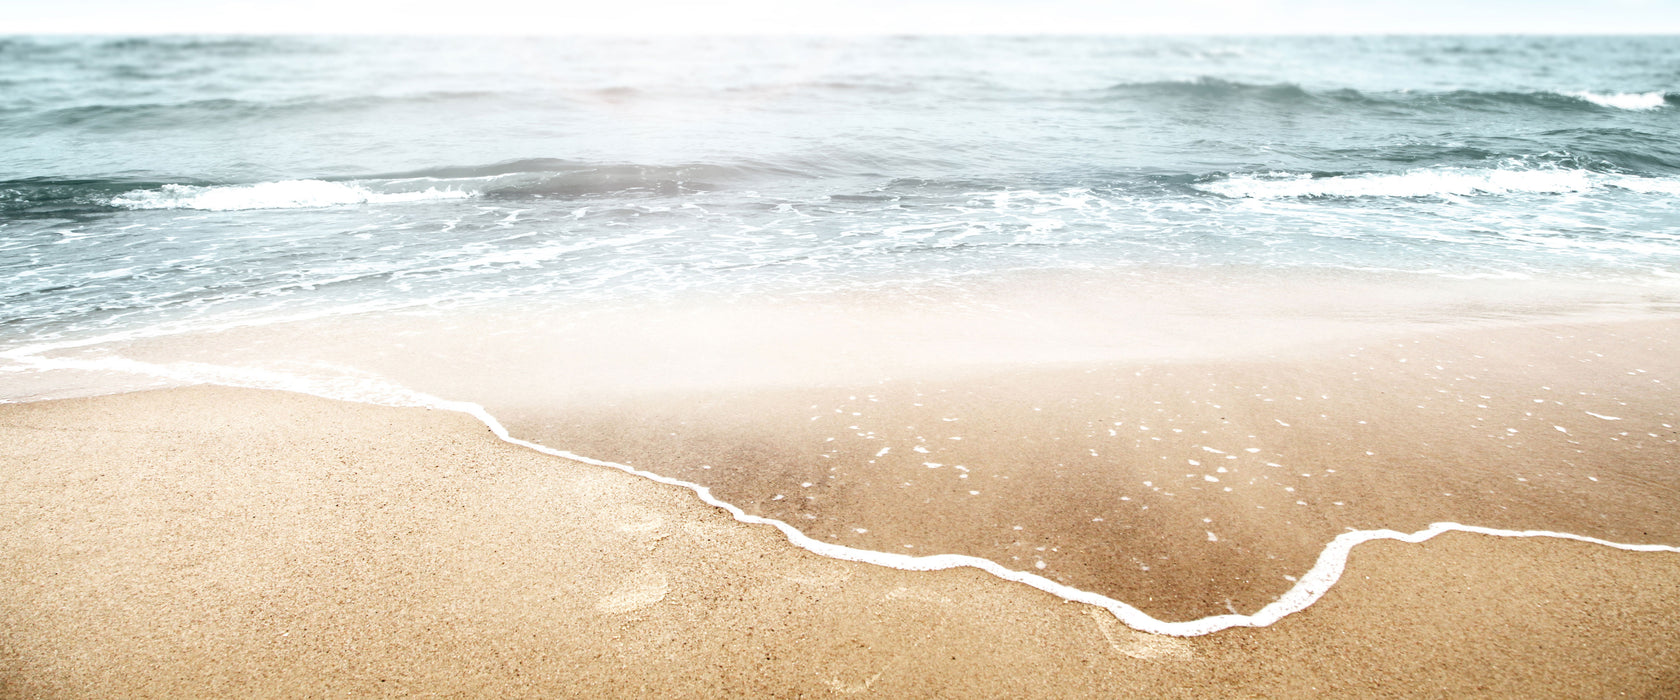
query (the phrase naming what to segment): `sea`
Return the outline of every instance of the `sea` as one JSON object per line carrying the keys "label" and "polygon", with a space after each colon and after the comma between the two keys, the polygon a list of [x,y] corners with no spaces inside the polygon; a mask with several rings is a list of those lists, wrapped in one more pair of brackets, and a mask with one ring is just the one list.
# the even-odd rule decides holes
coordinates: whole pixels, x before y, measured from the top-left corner
{"label": "sea", "polygon": [[[1263,358],[1408,329],[1673,316],[1680,308],[1680,37],[1448,36],[1168,37],[1087,36],[677,37],[6,36],[0,49],[0,401],[23,402],[204,382],[296,390],[375,403],[468,408],[515,440],[690,486],[705,499],[821,553],[909,568],[973,565],[1061,594],[1135,612],[1137,588],[1092,563],[1059,580],[1057,551],[1114,552],[1088,529],[990,548],[922,535],[948,523],[939,503],[994,490],[949,487],[887,510],[878,496],[910,480],[859,477],[875,457],[907,455],[918,471],[981,479],[982,468],[929,457],[923,430],[987,402],[1044,410],[1028,373]],[[800,424],[838,413],[845,426],[808,447],[775,443],[792,429],[742,426],[796,407]],[[974,377],[1010,377],[968,403],[917,401],[919,388],[973,386]],[[892,446],[859,406],[895,399],[908,432]],[[1301,570],[1242,612],[1222,593],[1213,612],[1242,620],[1267,599],[1302,601]],[[1003,502],[969,515],[1017,532],[1035,523]],[[825,478],[851,484],[831,495],[855,506],[824,511],[806,493]],[[1015,416],[1002,424],[1047,443],[1052,429]],[[850,454],[820,446],[840,433],[873,443]],[[984,443],[966,459],[1039,453]],[[1197,543],[1221,541],[1199,517],[1186,530]],[[1162,616],[1204,620],[1199,602]],[[1058,503],[1037,486],[1009,498]],[[1214,458],[1241,448],[1186,445]]]}

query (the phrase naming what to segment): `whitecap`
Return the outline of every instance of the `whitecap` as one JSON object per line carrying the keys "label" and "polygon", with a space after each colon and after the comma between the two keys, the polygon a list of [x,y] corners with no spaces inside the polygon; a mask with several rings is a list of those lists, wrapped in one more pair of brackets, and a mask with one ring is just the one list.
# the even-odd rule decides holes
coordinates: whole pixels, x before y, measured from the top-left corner
{"label": "whitecap", "polygon": [[1198,189],[1231,198],[1271,199],[1329,197],[1344,198],[1367,197],[1440,197],[1524,194],[1567,194],[1614,188],[1645,194],[1680,194],[1680,180],[1558,168],[1473,168],[1442,167],[1417,169],[1394,173],[1374,173],[1317,177],[1302,173],[1263,173],[1234,175],[1221,180],[1193,185]]}
{"label": "whitecap", "polygon": [[1652,110],[1664,107],[1667,101],[1665,92],[1659,91],[1640,93],[1595,93],[1587,91],[1561,93],[1582,100],[1601,106],[1627,110]]}
{"label": "whitecap", "polygon": [[359,184],[316,180],[290,180],[246,185],[202,186],[167,184],[159,188],[134,190],[111,198],[110,205],[130,209],[184,209],[218,211],[265,209],[316,208],[356,204],[377,204],[474,197],[472,192],[459,190],[430,188],[420,191],[378,192]]}

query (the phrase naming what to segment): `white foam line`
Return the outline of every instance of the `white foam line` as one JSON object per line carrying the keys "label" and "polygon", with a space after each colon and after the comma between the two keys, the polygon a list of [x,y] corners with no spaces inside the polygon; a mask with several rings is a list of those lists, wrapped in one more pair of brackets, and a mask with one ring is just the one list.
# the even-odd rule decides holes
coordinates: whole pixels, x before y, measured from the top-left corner
{"label": "white foam line", "polygon": [[[730,513],[737,522],[772,526],[781,531],[791,544],[822,556],[910,571],[932,571],[971,566],[1008,581],[1024,584],[1062,598],[1105,608],[1126,625],[1143,632],[1184,637],[1205,635],[1235,627],[1266,627],[1317,602],[1341,577],[1353,546],[1384,538],[1417,544],[1446,532],[1456,531],[1503,537],[1543,537],[1579,541],[1631,551],[1680,553],[1680,547],[1654,544],[1626,544],[1562,532],[1503,530],[1442,521],[1413,533],[1386,530],[1349,531],[1335,537],[1320,554],[1315,564],[1290,590],[1252,615],[1227,614],[1180,622],[1165,622],[1121,601],[1065,585],[1034,574],[1008,569],[988,559],[954,554],[915,556],[852,548],[816,540],[786,522],[750,514],[713,496],[705,486],[645,471],[623,464],[595,459],[512,437],[507,428],[477,403],[447,400],[380,381],[354,377],[352,383],[308,379],[269,371],[193,363],[163,365],[110,357],[93,360],[60,359],[31,356],[12,358],[46,369],[77,369],[127,372],[222,386],[288,391],[330,399],[402,407],[422,407],[459,412],[475,417],[502,441],[567,460],[618,470],[659,483],[688,489],[708,504]],[[361,390],[346,392],[352,386]]]}

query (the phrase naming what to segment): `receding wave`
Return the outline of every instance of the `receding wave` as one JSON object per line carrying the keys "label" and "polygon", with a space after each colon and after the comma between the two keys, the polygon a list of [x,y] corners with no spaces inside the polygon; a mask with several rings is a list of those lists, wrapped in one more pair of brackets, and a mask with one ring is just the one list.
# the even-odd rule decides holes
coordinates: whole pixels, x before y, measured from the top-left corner
{"label": "receding wave", "polygon": [[1277,199],[1287,198],[1430,197],[1521,194],[1558,194],[1618,189],[1644,194],[1680,195],[1680,179],[1638,176],[1577,169],[1519,169],[1446,167],[1417,169],[1393,173],[1321,174],[1276,172],[1237,174],[1191,185],[1196,189],[1232,198]]}

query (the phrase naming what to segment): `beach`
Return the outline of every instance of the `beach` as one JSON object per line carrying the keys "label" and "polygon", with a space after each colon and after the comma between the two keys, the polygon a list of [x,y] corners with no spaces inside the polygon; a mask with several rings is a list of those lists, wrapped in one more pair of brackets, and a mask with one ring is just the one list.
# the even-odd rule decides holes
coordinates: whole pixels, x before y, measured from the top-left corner
{"label": "beach", "polygon": [[1437,697],[1489,696],[1656,697],[1672,693],[1680,679],[1680,555],[1627,552],[1588,543],[1447,533],[1422,544],[1375,542],[1355,548],[1346,575],[1319,603],[1270,627],[1183,638],[1132,632],[1100,608],[1072,603],[973,569],[911,572],[827,559],[796,549],[771,528],[737,523],[684,490],[510,446],[469,416],[445,411],[374,407],[277,392],[200,387],[0,407],[6,469],[0,628],[4,630],[4,695],[125,697],[468,694],[536,696],[741,695],[1308,697],[1326,695]]}
{"label": "beach", "polygon": [[[718,502],[796,530],[806,548],[907,569],[925,566],[904,558],[960,554],[1072,589],[1136,608],[1153,621],[1176,625],[1220,615],[1254,615],[1303,584],[1333,538],[1350,531],[1420,531],[1439,521],[1504,530],[1560,532],[1629,545],[1680,545],[1680,516],[1667,497],[1680,487],[1680,413],[1675,394],[1680,323],[1632,303],[1578,309],[1574,298],[1530,284],[1520,303],[1491,304],[1501,288],[1472,283],[1439,296],[1483,307],[1485,318],[1432,318],[1431,297],[1394,281],[1221,284],[1204,309],[1188,294],[1147,307],[1134,289],[1167,286],[1090,283],[1083,294],[1068,294],[1035,275],[987,294],[963,290],[983,311],[965,310],[938,296],[917,304],[895,291],[800,302],[602,310],[589,317],[549,326],[525,312],[372,316],[252,327],[41,352],[34,361],[87,382],[109,382],[111,374],[289,390],[397,406],[468,402],[522,441],[704,489]],[[1316,296],[1348,298],[1308,310],[1294,300]],[[1245,297],[1234,309],[1211,301]]]}
{"label": "beach", "polygon": [[26,697],[364,695],[1064,697],[1676,696],[1680,490],[1680,151],[1675,150],[1674,36],[1096,36],[386,37],[0,36],[14,98],[0,121],[0,629],[0,695]]}

